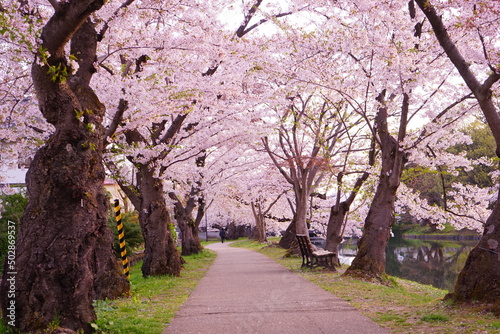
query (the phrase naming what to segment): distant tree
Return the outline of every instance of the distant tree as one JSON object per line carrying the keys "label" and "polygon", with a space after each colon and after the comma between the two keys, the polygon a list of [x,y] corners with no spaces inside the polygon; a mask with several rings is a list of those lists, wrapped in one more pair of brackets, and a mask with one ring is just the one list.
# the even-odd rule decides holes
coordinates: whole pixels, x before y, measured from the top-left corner
{"label": "distant tree", "polygon": [[[470,142],[465,142],[454,145],[447,149],[448,152],[457,156],[461,155],[471,163],[466,166],[456,168],[452,171],[445,165],[436,165],[434,169],[414,163],[408,165],[403,174],[403,181],[408,188],[418,191],[420,198],[426,200],[429,205],[439,207],[445,210],[449,210],[449,205],[456,200],[456,184],[475,186],[485,190],[492,187],[494,183],[492,175],[495,169],[493,155],[495,145],[493,137],[488,127],[483,123],[479,121],[474,121],[467,124],[460,129],[465,135],[470,137]],[[422,220],[427,222],[432,226],[438,226],[431,217]],[[428,150],[429,154],[433,154],[433,151]]]}
{"label": "distant tree", "polygon": [[[475,185],[481,188],[492,187],[495,183],[491,175],[496,169],[493,165],[493,160],[495,157],[495,139],[490,130],[487,124],[480,121],[475,121],[463,127],[462,131],[467,135],[471,137],[471,144],[461,144],[451,147],[448,151],[457,154],[464,152],[467,158],[471,160],[474,164],[472,168],[468,169],[460,168],[458,176],[454,179],[459,182],[465,184]],[[481,163],[481,159],[486,159],[486,162]]]}
{"label": "distant tree", "polygon": [[[188,194],[185,200],[180,199],[174,191],[169,192],[169,196],[174,202],[174,217],[181,232],[181,255],[190,255],[200,253],[203,249],[198,235],[199,225],[201,222],[203,215],[204,201],[203,197],[197,197],[199,190],[198,185],[192,185],[191,190]],[[198,207],[198,213],[197,218],[193,217],[193,212],[196,206]]]}
{"label": "distant tree", "polygon": [[295,227],[295,234],[309,234],[306,220],[311,193],[319,186],[325,174],[331,167],[331,159],[338,152],[340,139],[346,131],[341,122],[342,102],[334,103],[312,93],[304,96],[300,94],[289,97],[290,104],[276,108],[276,115],[279,121],[276,140],[272,136],[262,138],[263,146],[275,166],[286,180],[293,188],[295,203],[294,221],[290,224]]}

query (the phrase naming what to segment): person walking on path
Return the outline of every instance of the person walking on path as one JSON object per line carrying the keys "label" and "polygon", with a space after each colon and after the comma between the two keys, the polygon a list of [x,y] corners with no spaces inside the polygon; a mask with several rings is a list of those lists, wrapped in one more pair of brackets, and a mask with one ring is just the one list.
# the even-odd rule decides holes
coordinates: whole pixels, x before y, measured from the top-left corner
{"label": "person walking on path", "polygon": [[219,235],[221,239],[221,243],[224,243],[224,241],[226,238],[226,232],[224,228],[222,228],[219,233]]}
{"label": "person walking on path", "polygon": [[204,277],[162,334],[179,334],[200,333],[207,334],[234,333],[238,334],[255,333],[291,334],[298,333],[318,333],[385,334],[390,333],[366,317],[346,302],[335,296],[257,252],[239,248],[230,247],[228,243],[216,243],[206,247],[217,252],[217,258]]}

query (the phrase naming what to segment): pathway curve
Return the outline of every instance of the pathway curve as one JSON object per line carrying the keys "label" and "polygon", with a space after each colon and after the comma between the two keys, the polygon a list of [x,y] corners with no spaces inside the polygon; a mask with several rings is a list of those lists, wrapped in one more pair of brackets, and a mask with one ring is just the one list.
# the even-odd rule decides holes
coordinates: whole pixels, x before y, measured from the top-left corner
{"label": "pathway curve", "polygon": [[389,333],[345,302],[298,275],[291,272],[267,257],[255,251],[230,247],[225,243],[216,243],[207,247],[217,252],[217,257],[205,276],[201,281],[164,332],[164,334],[214,333],[329,333],[376,334]]}

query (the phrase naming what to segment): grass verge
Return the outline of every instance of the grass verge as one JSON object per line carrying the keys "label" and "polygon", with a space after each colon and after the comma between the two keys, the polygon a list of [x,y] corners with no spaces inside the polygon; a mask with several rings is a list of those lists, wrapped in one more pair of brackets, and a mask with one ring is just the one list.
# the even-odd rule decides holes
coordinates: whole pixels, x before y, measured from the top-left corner
{"label": "grass verge", "polygon": [[302,276],[321,287],[346,301],[377,323],[395,333],[440,333],[459,334],[500,333],[500,318],[496,317],[489,313],[483,312],[481,308],[472,306],[465,307],[451,305],[442,301],[447,291],[437,289],[431,286],[418,284],[418,283],[393,277],[389,277],[392,286],[380,285],[343,277],[341,275],[347,267],[343,267],[334,272],[321,269],[312,270],[300,268],[301,260],[298,256],[285,258],[285,250],[273,245],[265,245],[248,240],[231,243],[232,247],[241,247],[255,250],[269,257],[290,270]]}
{"label": "grass verge", "polygon": [[162,333],[177,311],[194,289],[199,281],[203,277],[215,258],[215,252],[205,249],[201,254],[183,257],[186,261],[180,277],[167,276],[143,278],[140,263],[131,268],[131,297],[114,300],[96,301],[95,305],[97,320],[92,325],[98,333],[107,334],[157,334]]}

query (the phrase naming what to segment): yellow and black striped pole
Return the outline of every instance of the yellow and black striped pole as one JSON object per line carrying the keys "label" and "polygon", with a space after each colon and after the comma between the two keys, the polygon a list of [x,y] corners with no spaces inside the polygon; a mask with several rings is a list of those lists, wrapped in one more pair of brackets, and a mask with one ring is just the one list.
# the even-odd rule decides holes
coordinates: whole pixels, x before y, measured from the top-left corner
{"label": "yellow and black striped pole", "polygon": [[124,275],[130,280],[129,266],[125,245],[124,230],[120,209],[119,200],[115,199],[114,203],[115,209],[116,223],[117,221],[118,236],[120,248],[120,252],[122,260],[123,270]]}

